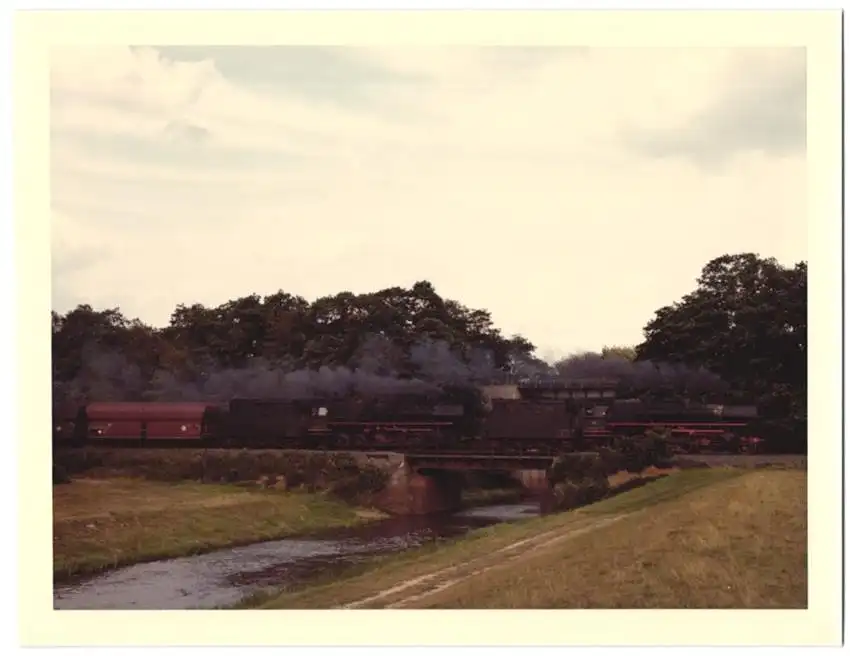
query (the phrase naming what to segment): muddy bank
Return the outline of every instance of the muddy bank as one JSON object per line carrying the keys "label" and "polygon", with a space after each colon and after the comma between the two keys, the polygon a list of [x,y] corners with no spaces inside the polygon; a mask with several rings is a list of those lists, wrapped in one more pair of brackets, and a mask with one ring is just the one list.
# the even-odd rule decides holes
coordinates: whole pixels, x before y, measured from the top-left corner
{"label": "muddy bank", "polygon": [[318,531],[309,535],[214,551],[200,555],[135,565],[97,576],[70,580],[54,586],[54,609],[208,609],[232,606],[263,592],[290,588],[344,571],[378,555],[402,551],[444,539],[456,538],[472,530],[503,522],[535,516],[538,512],[538,504],[529,502],[470,508],[457,513],[444,515],[395,517],[356,527]]}

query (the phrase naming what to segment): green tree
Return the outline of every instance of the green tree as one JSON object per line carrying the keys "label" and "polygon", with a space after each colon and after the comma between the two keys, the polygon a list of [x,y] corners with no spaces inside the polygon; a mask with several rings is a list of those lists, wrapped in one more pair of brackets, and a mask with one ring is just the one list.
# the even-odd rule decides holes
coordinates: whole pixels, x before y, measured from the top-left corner
{"label": "green tree", "polygon": [[483,376],[516,358],[532,360],[533,345],[521,336],[504,337],[494,325],[488,310],[467,308],[456,300],[442,298],[429,281],[417,281],[411,288],[393,287],[358,295],[347,290],[312,301],[282,291],[263,297],[253,293],[213,307],[181,304],[175,308],[166,327],[157,330],[123,316],[118,309],[98,311],[83,305],[64,316],[51,312],[53,336],[53,377],[59,391],[73,390],[102,397],[153,398],[166,393],[172,398],[185,398],[201,392],[206,381],[218,376],[217,389],[232,390],[239,387],[238,380],[259,380],[256,376],[269,381],[292,369],[317,369],[323,366],[361,368],[374,373],[437,377],[446,372]]}
{"label": "green tree", "polygon": [[675,304],[659,309],[644,329],[645,341],[637,347],[637,360],[664,361],[704,367],[718,374],[736,390],[754,396],[768,418],[782,418],[799,426],[806,416],[807,350],[807,264],[801,262],[790,268],[781,266],[774,258],[762,258],[752,252],[717,257],[706,264],[697,280],[697,288]]}
{"label": "green tree", "polygon": [[622,359],[632,362],[637,358],[636,347],[632,346],[606,346],[602,348],[601,355],[602,359]]}

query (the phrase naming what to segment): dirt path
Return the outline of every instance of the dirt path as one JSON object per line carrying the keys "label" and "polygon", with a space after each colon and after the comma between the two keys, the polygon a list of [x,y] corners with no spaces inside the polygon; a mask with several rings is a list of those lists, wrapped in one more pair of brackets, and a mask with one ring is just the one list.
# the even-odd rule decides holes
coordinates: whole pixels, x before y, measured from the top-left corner
{"label": "dirt path", "polygon": [[480,574],[509,565],[515,561],[532,553],[541,551],[554,545],[607,526],[622,519],[632,513],[626,513],[599,520],[583,519],[573,524],[520,540],[490,553],[408,580],[374,595],[340,606],[339,609],[368,608],[403,608],[426,597],[468,580]]}

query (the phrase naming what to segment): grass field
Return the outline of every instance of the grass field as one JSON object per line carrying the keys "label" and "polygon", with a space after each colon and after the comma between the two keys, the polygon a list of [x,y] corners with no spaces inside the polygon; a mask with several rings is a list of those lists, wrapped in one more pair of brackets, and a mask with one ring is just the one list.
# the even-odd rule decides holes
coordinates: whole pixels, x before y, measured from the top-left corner
{"label": "grass field", "polygon": [[576,511],[486,528],[452,543],[431,546],[375,561],[340,580],[251,601],[254,607],[271,608],[805,608],[807,600],[806,472],[793,470],[711,468],[681,471]]}
{"label": "grass field", "polygon": [[170,483],[132,479],[89,479],[81,478],[68,485],[53,486],[53,518],[54,578],[58,580],[76,574],[95,572],[107,568],[160,558],[186,555],[228,546],[268,540],[330,527],[350,526],[381,517],[380,513],[360,510],[337,500],[314,494],[288,492],[272,489],[246,488],[233,485],[215,485],[184,482]]}

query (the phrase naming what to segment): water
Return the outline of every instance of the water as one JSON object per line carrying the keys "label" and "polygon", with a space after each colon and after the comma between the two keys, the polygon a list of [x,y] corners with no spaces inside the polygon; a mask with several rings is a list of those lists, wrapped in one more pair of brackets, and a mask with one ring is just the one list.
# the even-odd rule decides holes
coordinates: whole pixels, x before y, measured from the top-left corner
{"label": "water", "polygon": [[538,503],[519,503],[475,508],[449,515],[396,517],[352,528],[331,530],[306,538],[291,538],[216,551],[205,554],[129,566],[87,579],[59,584],[54,587],[54,609],[130,610],[210,609],[233,605],[256,593],[304,582],[321,574],[342,570],[378,554],[402,551],[440,539],[456,537],[474,529],[506,521],[515,521],[538,513]]}

